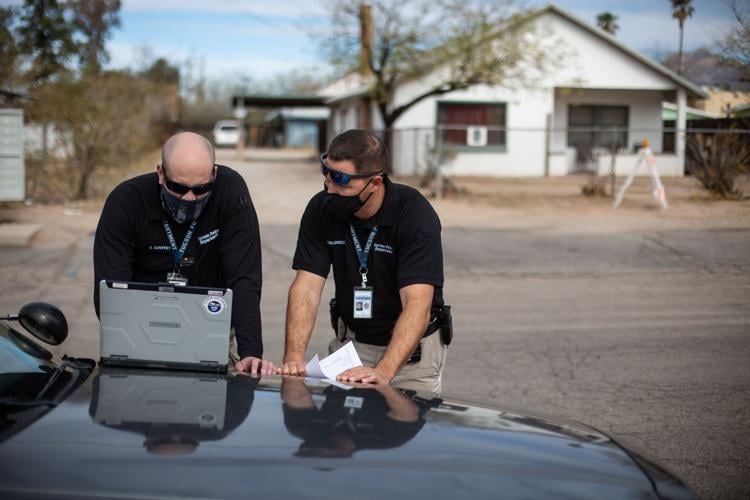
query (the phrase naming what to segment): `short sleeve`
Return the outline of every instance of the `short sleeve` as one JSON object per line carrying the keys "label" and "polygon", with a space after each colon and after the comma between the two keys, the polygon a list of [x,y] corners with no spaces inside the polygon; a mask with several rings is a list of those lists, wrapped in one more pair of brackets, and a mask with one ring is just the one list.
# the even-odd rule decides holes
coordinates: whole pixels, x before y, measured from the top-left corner
{"label": "short sleeve", "polygon": [[443,258],[441,238],[441,226],[438,216],[428,201],[422,198],[414,202],[413,206],[402,214],[401,222],[396,233],[398,262],[397,281],[399,289],[414,284],[428,284],[438,287],[443,287]]}
{"label": "short sleeve", "polygon": [[322,218],[320,214],[319,196],[311,198],[301,219],[297,243],[292,268],[296,270],[304,270],[318,275],[327,279],[331,264],[331,258],[330,251],[326,242]]}

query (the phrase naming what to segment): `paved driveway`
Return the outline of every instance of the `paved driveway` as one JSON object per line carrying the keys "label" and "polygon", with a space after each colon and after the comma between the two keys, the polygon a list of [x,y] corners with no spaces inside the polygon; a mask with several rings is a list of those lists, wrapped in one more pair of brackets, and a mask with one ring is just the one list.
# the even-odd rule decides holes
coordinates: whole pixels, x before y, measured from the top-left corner
{"label": "paved driveway", "polygon": [[[526,217],[525,212],[496,212],[462,202],[448,201],[436,204],[445,225],[446,298],[454,306],[456,341],[450,350],[444,392],[469,400],[522,408],[581,421],[607,431],[667,465],[706,498],[750,498],[750,367],[750,216],[744,224],[648,224],[617,231],[607,227],[606,215],[594,227],[581,228],[547,216]],[[26,301],[44,298],[61,305],[71,319],[72,333],[65,350],[98,356],[97,325],[90,302],[91,278],[91,236],[97,212],[37,208],[22,216],[33,220],[47,217],[47,228],[30,249],[0,249],[0,308],[9,310]],[[322,186],[316,163],[292,163],[251,151],[247,154],[259,161],[234,162],[229,151],[219,156],[242,172],[249,184],[262,223],[264,282],[262,306],[266,355],[275,362],[281,360],[286,292],[294,274],[289,267],[296,239],[297,223],[308,198]],[[322,306],[309,354],[324,353],[329,337],[327,314]],[[664,217],[644,209],[642,217]]]}

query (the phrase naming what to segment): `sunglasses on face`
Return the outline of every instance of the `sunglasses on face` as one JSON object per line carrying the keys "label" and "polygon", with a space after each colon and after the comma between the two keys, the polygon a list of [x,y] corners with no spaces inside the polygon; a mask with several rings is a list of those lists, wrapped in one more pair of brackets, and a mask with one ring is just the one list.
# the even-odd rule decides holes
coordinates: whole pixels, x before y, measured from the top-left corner
{"label": "sunglasses on face", "polygon": [[164,175],[165,183],[169,190],[181,196],[183,196],[189,192],[192,191],[195,196],[199,196],[207,193],[211,191],[215,180],[213,180],[207,183],[191,186],[186,185],[169,179],[165,171]]}
{"label": "sunglasses on face", "polygon": [[347,185],[352,179],[360,179],[373,177],[382,174],[382,170],[374,173],[358,174],[349,174],[330,168],[325,161],[327,158],[327,154],[325,154],[320,157],[321,170],[321,174],[325,176],[328,175],[335,184],[343,186]]}

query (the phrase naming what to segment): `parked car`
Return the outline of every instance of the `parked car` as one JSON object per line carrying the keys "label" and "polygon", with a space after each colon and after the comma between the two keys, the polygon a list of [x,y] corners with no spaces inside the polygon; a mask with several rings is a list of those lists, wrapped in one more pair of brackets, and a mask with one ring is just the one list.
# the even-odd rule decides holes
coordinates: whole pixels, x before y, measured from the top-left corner
{"label": "parked car", "polygon": [[242,131],[241,124],[238,120],[218,120],[213,129],[214,145],[218,147],[227,146],[236,146],[240,140]]}
{"label": "parked car", "polygon": [[[487,407],[385,386],[357,386],[348,390],[295,377],[253,378],[243,374],[217,374],[98,367],[94,361],[65,356],[57,360],[41,343],[0,321],[0,497],[5,498],[363,498],[561,498],[697,498],[679,479],[654,463],[591,427],[514,410]],[[42,332],[51,322],[27,317],[23,325]],[[46,335],[54,342],[65,336]]]}

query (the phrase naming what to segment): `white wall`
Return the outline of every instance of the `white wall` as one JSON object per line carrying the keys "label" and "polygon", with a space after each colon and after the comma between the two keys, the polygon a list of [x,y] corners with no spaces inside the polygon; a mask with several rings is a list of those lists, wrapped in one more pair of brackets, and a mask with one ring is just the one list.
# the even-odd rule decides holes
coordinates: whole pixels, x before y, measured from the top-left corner
{"label": "white wall", "polygon": [[[555,129],[564,129],[568,125],[568,105],[595,105],[624,106],[628,107],[629,128],[633,129],[628,135],[628,150],[632,150],[632,146],[641,143],[645,137],[650,140],[653,152],[662,152],[662,132],[661,103],[663,99],[663,92],[652,90],[605,90],[571,89],[565,89],[556,89],[555,94],[554,119],[553,125]],[[567,148],[567,137],[565,132],[555,132],[552,136],[552,152],[561,152]]]}
{"label": "white wall", "polygon": [[[506,104],[506,148],[502,151],[480,150],[459,152],[445,164],[445,172],[454,175],[541,176],[545,172],[545,130],[547,114],[553,114],[553,128],[564,129],[567,125],[567,108],[569,104],[620,105],[629,107],[629,128],[639,130],[628,133],[629,146],[648,138],[655,153],[660,153],[662,148],[661,104],[666,92],[674,92],[677,84],[667,76],[627,53],[604,38],[590,32],[555,12],[546,12],[537,19],[537,33],[546,45],[554,45],[555,55],[560,54],[556,70],[538,81],[537,88],[524,88],[513,90],[496,86],[479,86],[422,100],[413,106],[396,121],[394,144],[394,168],[397,173],[410,174],[426,168],[428,151],[435,144],[432,130],[436,126],[437,102],[442,101],[469,102],[502,102]],[[550,175],[564,175],[575,168],[575,152],[567,147],[567,134],[563,131],[551,133]],[[421,79],[409,81],[398,86],[393,102],[393,107],[407,102],[443,80],[448,68],[441,68]],[[353,121],[342,120],[334,128],[338,132],[355,126]],[[377,109],[373,107],[374,128],[382,127]],[[682,169],[676,166],[664,169],[676,175],[682,175]],[[342,104],[353,114],[355,102]]]}
{"label": "white wall", "polygon": [[552,12],[546,12],[537,21],[542,30],[552,33],[563,42],[572,57],[562,62],[553,76],[554,86],[564,86],[574,81],[576,87],[588,88],[673,90],[676,85],[670,78],[641,62],[607,41],[607,40],[584,29],[565,18]]}
{"label": "white wall", "polygon": [[[683,176],[684,174],[679,162],[676,154],[655,154],[654,156],[656,163],[655,165],[660,176]],[[622,153],[617,155],[615,162],[615,172],[617,176],[628,176],[638,164],[639,157],[639,153]],[[609,154],[603,154],[598,157],[598,174],[605,175],[609,173],[611,158]],[[638,166],[636,173],[637,176],[646,176],[650,175],[647,165],[643,163]]]}
{"label": "white wall", "polygon": [[[487,150],[479,147],[476,151],[460,151],[451,160],[444,164],[445,172],[452,175],[531,176],[540,176],[544,174],[544,147],[546,114],[553,110],[552,92],[548,90],[511,91],[499,87],[477,86],[466,90],[454,92],[423,100],[411,108],[397,121],[396,126],[400,136],[407,136],[412,128],[435,128],[437,120],[437,108],[439,102],[501,102],[506,104],[506,146],[504,151]],[[395,171],[404,174],[413,173],[423,167],[411,159],[419,156],[411,148],[424,148],[424,144],[415,144],[402,140],[395,144],[396,148],[401,149],[393,160],[405,161],[394,165]]]}
{"label": "white wall", "polygon": [[19,109],[0,109],[0,201],[17,201],[25,199],[25,174],[24,149],[23,111]]}

